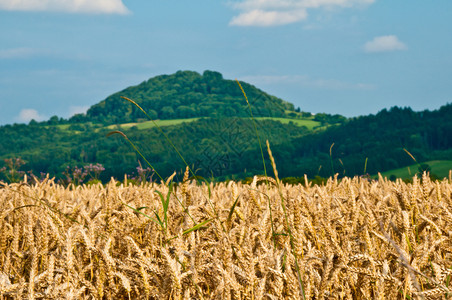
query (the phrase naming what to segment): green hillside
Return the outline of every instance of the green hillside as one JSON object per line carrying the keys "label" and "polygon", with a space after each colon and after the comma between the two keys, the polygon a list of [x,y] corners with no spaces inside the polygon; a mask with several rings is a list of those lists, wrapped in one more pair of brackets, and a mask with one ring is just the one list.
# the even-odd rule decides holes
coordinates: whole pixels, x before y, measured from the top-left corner
{"label": "green hillside", "polygon": [[425,165],[428,165],[430,168],[430,173],[435,176],[439,178],[448,178],[449,173],[452,169],[452,160],[436,160],[424,162],[420,164],[413,164],[405,167],[387,171],[381,173],[383,177],[389,177],[394,176],[398,178],[409,179],[416,175],[420,173],[420,166],[425,169]]}
{"label": "green hillside", "polygon": [[[135,106],[120,97],[125,96],[139,103],[178,147],[188,162],[197,166],[200,174],[207,176],[219,176],[241,173],[245,170],[261,172],[262,165],[254,166],[248,165],[246,157],[259,152],[255,129],[249,114],[249,109],[239,85],[234,80],[225,80],[219,72],[205,71],[202,75],[195,72],[181,71],[174,74],[154,77],[136,86],[130,87],[112,95],[90,108],[86,114],[80,114],[66,120],[54,116],[48,121],[0,126],[0,160],[19,156],[27,163],[23,167],[24,171],[31,171],[36,174],[43,172],[59,177],[65,172],[67,166],[73,167],[97,163],[105,165],[104,180],[113,176],[122,178],[124,173],[132,173],[141,159],[125,140],[116,136],[107,138],[106,135],[113,130],[121,130],[136,144],[149,160],[156,161],[155,166],[159,173],[169,175],[175,170],[183,168],[180,164],[180,159],[154,124]],[[335,123],[338,117],[322,114],[314,115],[295,110],[292,104],[270,95],[245,82],[240,83],[247,94],[261,138],[271,140],[273,145],[290,144],[292,139],[309,133],[315,128]],[[5,164],[0,161],[0,170]]]}
{"label": "green hillside", "polygon": [[[180,71],[175,74],[156,76],[138,85],[129,87],[108,97],[90,108],[85,115],[77,115],[72,118],[72,122],[84,122],[88,121],[106,124],[131,123],[143,118],[143,114],[139,109],[120,97],[128,97],[137,103],[154,119],[175,119],[205,117],[249,117],[249,111],[242,92],[236,81],[223,79],[220,73],[206,70],[202,75],[196,72],[188,71]],[[295,112],[292,104],[270,95],[245,82],[240,83],[248,96],[254,116],[283,117],[289,112]]]}

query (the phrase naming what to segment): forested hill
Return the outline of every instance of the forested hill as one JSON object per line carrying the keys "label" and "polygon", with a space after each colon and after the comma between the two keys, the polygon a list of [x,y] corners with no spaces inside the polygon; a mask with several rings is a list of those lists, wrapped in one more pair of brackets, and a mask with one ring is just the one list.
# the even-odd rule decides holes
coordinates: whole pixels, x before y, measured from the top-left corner
{"label": "forested hill", "polygon": [[452,160],[452,104],[448,104],[437,110],[416,112],[409,108],[394,107],[390,109],[385,109],[374,115],[363,116],[350,119],[343,125],[330,128],[324,131],[294,139],[290,145],[281,145],[274,149],[278,160],[279,158],[282,173],[293,176],[301,170],[311,175],[329,176],[335,172],[344,175],[350,176],[363,174],[364,172],[372,174],[407,166],[414,163],[413,156],[418,163],[435,160]]}
{"label": "forested hill", "polygon": [[[124,96],[136,101],[153,119],[170,119],[200,117],[229,117],[233,116],[248,117],[249,111],[242,92],[236,81],[223,79],[222,74],[212,71],[206,71],[201,74],[191,71],[179,71],[174,74],[154,77],[136,86],[129,87],[108,97],[104,100],[90,108],[85,115],[77,115],[72,118],[71,122],[90,122],[108,124],[135,122],[145,117],[138,108],[120,97]],[[245,82],[240,82],[250,100],[254,115],[264,117],[282,117],[295,108],[292,104],[270,95]]]}
{"label": "forested hill", "polygon": [[[419,163],[435,160],[452,162],[452,104],[446,105],[437,110],[416,112],[409,108],[394,108],[382,110],[377,114],[349,119],[336,115],[302,113],[291,104],[268,94],[245,82],[241,82],[252,108],[256,123],[249,116],[249,108],[237,82],[223,79],[221,73],[206,71],[202,74],[188,71],[180,71],[174,74],[158,76],[110,96],[90,108],[86,114],[77,115],[68,120],[60,119],[55,116],[48,121],[0,126],[0,180],[8,180],[9,174],[7,159],[21,157],[26,163],[20,171],[32,171],[34,175],[43,172],[64,179],[67,173],[74,168],[98,163],[106,167],[100,178],[107,182],[111,177],[124,178],[124,174],[136,174],[138,165],[147,166],[126,140],[117,135],[106,137],[112,130],[121,130],[140,150],[162,176],[170,176],[175,170],[184,172],[185,166],[178,154],[163,136],[162,130],[198,175],[223,179],[228,178],[243,178],[264,172],[256,129],[261,141],[270,140],[280,177],[300,177],[306,174],[311,178],[316,176],[327,177],[336,173],[347,176],[373,174],[407,166],[413,163],[412,154]],[[137,107],[120,97],[132,98],[154,119],[163,127],[160,132],[151,121],[145,122],[145,116]]]}

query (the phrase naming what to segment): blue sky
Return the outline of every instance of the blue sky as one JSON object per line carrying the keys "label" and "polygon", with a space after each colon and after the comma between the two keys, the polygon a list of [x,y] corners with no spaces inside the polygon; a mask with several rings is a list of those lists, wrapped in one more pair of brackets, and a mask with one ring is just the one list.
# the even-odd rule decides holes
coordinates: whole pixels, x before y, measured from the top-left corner
{"label": "blue sky", "polygon": [[425,1],[363,0],[164,0],[0,0],[0,124],[28,122],[32,118],[42,121],[56,115],[66,118],[75,113],[81,112],[115,92],[161,74],[170,74],[180,70],[192,70],[202,72],[207,69],[221,72],[225,78],[244,80],[269,93],[291,102],[304,111],[335,113],[351,116],[369,114],[393,106],[410,106],[415,110],[436,109],[452,100],[452,0]]}

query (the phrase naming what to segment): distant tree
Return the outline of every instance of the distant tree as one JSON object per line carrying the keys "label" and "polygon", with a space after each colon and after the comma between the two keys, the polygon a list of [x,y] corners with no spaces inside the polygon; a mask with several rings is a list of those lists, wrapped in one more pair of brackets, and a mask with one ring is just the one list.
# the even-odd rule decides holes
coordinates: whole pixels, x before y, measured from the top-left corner
{"label": "distant tree", "polygon": [[176,112],[176,116],[180,118],[190,118],[195,116],[196,114],[195,110],[192,108],[188,106],[182,106],[184,105],[177,107]]}
{"label": "distant tree", "polygon": [[161,113],[161,118],[164,119],[170,119],[174,117],[175,113],[173,108],[169,106],[166,106],[162,108]]}
{"label": "distant tree", "polygon": [[206,70],[206,71],[203,72],[203,77],[205,78],[206,82],[211,83],[217,82],[222,80],[223,78],[222,74],[218,72]]}
{"label": "distant tree", "polygon": [[224,108],[223,114],[228,117],[233,117],[237,114],[236,110],[229,106]]}
{"label": "distant tree", "polygon": [[86,116],[83,114],[75,114],[74,116],[69,119],[70,123],[80,123],[85,121],[86,120]]}
{"label": "distant tree", "polygon": [[58,116],[55,115],[53,116],[49,119],[48,124],[53,125],[55,125],[59,123],[59,119]]}
{"label": "distant tree", "polygon": [[158,118],[158,114],[155,110],[151,109],[150,109],[146,110],[146,111],[150,118],[154,120]]}
{"label": "distant tree", "polygon": [[87,128],[88,127],[84,124],[80,124],[76,123],[69,126],[69,130],[80,131],[85,131]]}
{"label": "distant tree", "polygon": [[326,123],[327,119],[327,114],[322,113],[318,113],[314,116],[314,120],[322,123]]}

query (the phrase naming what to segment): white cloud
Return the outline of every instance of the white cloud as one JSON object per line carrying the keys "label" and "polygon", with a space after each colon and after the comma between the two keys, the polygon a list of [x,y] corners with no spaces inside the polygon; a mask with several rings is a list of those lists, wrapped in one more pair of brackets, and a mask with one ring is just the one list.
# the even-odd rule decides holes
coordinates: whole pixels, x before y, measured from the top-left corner
{"label": "white cloud", "polygon": [[369,53],[380,52],[387,52],[391,51],[404,50],[407,48],[405,44],[400,41],[395,35],[389,35],[385,36],[382,36],[376,37],[372,40],[368,42],[364,45],[364,50]]}
{"label": "white cloud", "polygon": [[333,90],[372,90],[376,88],[375,85],[366,83],[352,83],[339,80],[335,79],[323,79],[319,78],[315,79],[305,75],[260,75],[256,76],[247,76],[240,79],[257,85],[272,85],[293,84],[311,88]]}
{"label": "white cloud", "polygon": [[122,0],[0,0],[0,10],[21,11],[56,11],[74,13],[84,13],[107,14],[127,14],[130,12],[122,2]]}
{"label": "white cloud", "polygon": [[306,18],[307,14],[305,10],[291,11],[271,11],[257,10],[253,10],[248,12],[243,13],[235,17],[231,20],[230,25],[245,26],[267,26],[282,25],[296,22],[302,20]]}
{"label": "white cloud", "polygon": [[46,117],[40,114],[39,113],[37,110],[33,109],[22,109],[20,112],[18,117],[16,117],[16,120],[23,123],[27,123],[33,119],[36,121],[41,121],[46,119]]}
{"label": "white cloud", "polygon": [[298,22],[306,19],[308,15],[307,9],[323,8],[346,7],[350,7],[358,5],[364,5],[373,3],[376,0],[242,0],[240,1],[231,2],[231,6],[240,12],[238,16],[233,17],[229,24],[233,26],[275,26]]}
{"label": "white cloud", "polygon": [[70,106],[69,111],[69,115],[70,117],[76,114],[85,114],[89,108],[89,106]]}
{"label": "white cloud", "polygon": [[6,49],[0,50],[0,59],[4,59],[23,58],[27,58],[33,55],[36,51],[30,48],[27,48],[24,47],[20,48],[16,48]]}

